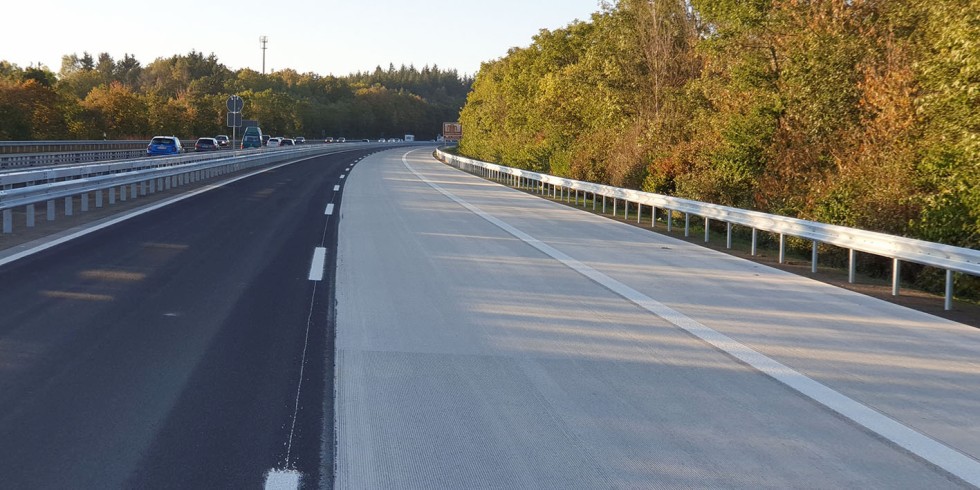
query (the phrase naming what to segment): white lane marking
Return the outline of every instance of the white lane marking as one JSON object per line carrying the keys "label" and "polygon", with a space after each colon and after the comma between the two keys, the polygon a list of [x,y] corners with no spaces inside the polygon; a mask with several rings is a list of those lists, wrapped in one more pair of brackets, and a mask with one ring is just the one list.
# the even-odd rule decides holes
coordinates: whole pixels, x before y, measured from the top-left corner
{"label": "white lane marking", "polygon": [[333,189],[336,192],[340,190],[340,185],[335,185]]}
{"label": "white lane marking", "polygon": [[980,487],[980,462],[885,415],[872,409],[793,369],[746,346],[724,334],[710,328],[542,242],[456,196],[423,176],[408,164],[407,157],[411,151],[402,156],[403,165],[423,182],[457,203],[508,233],[647,311],[660,317],[804,395],[974,486]]}
{"label": "white lane marking", "polygon": [[309,280],[314,281],[321,281],[324,275],[324,271],[326,254],[326,248],[322,247],[316,247],[313,256],[309,272]]}
{"label": "white lane marking", "polygon": [[325,215],[332,215],[334,210],[334,205],[333,203],[329,203],[326,208],[325,211]]}
{"label": "white lane marking", "polygon": [[342,179],[346,178],[345,177],[345,174],[341,174],[339,178]]}
{"label": "white lane marking", "polygon": [[267,490],[294,490],[299,488],[300,476],[301,476],[299,472],[292,470],[272,470],[267,474],[264,489]]}

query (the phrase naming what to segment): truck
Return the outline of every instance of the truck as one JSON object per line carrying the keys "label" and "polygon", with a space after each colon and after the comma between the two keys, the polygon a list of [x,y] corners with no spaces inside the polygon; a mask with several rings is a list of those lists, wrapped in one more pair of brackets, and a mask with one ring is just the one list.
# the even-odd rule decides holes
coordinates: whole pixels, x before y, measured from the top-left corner
{"label": "truck", "polygon": [[404,141],[408,142],[412,142],[415,141],[414,135],[412,134],[406,134],[404,138]]}

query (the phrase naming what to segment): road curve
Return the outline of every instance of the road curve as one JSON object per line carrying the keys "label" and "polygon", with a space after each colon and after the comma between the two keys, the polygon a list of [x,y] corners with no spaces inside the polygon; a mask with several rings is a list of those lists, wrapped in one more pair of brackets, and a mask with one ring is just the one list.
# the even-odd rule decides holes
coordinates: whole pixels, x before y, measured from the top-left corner
{"label": "road curve", "polygon": [[500,186],[442,165],[423,149],[386,152],[363,160],[347,180],[340,222],[336,282],[336,487],[341,488],[801,488],[961,488],[975,485],[980,451],[980,337],[974,329],[649,232]]}

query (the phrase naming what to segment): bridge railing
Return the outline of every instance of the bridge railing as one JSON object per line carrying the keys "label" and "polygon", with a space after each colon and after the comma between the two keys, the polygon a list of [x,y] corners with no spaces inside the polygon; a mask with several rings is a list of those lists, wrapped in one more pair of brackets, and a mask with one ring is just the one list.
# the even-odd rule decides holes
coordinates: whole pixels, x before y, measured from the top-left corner
{"label": "bridge railing", "polygon": [[779,262],[784,263],[786,235],[812,241],[811,271],[815,273],[817,269],[819,244],[828,244],[849,250],[849,282],[855,282],[856,251],[892,259],[892,294],[898,296],[901,262],[910,262],[946,270],[945,299],[945,310],[952,309],[954,272],[980,276],[980,250],[958,247],[904,237],[724,206],[657,194],[568,179],[475,160],[437,150],[435,155],[443,162],[466,171],[519,187],[528,188],[571,202],[573,191],[576,205],[581,193],[583,205],[587,202],[587,195],[592,194],[593,210],[601,197],[604,213],[607,199],[612,200],[614,214],[618,213],[619,201],[623,201],[625,217],[629,218],[630,203],[636,209],[638,223],[643,218],[643,206],[650,207],[651,226],[655,226],[658,208],[665,217],[668,231],[672,229],[675,213],[684,214],[685,236],[689,236],[691,216],[704,218],[705,242],[709,242],[709,226],[712,220],[727,224],[727,247],[732,248],[732,225],[748,227],[752,230],[752,255],[756,255],[758,231],[768,232],[779,236]]}

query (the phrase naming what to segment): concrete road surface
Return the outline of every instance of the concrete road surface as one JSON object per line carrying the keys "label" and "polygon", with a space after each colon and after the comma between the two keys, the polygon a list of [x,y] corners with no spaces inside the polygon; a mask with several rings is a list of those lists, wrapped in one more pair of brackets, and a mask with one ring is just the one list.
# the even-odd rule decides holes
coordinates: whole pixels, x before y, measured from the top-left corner
{"label": "concrete road surface", "polygon": [[347,178],[340,222],[336,280],[336,484],[337,488],[961,488],[980,483],[980,334],[969,328],[567,207],[466,174],[435,161],[427,149],[389,151],[363,159]]}

